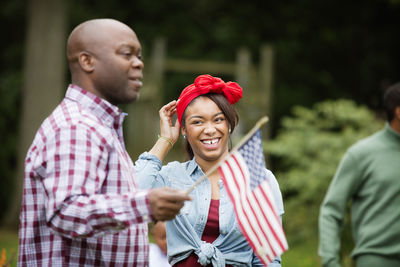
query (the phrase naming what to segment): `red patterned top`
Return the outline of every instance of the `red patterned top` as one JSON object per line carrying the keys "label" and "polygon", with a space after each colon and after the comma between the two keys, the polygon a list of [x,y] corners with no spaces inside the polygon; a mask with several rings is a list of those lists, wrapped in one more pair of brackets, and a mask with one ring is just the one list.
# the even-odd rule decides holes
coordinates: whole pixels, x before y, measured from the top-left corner
{"label": "red patterned top", "polygon": [[[211,243],[217,239],[220,233],[219,232],[219,199],[217,200],[211,199],[208,217],[206,225],[201,239],[206,242]],[[174,265],[174,267],[203,267],[198,261],[198,256],[193,252],[189,257],[181,261]],[[209,264],[208,267],[212,267],[212,264]],[[230,264],[225,266],[230,267]]]}

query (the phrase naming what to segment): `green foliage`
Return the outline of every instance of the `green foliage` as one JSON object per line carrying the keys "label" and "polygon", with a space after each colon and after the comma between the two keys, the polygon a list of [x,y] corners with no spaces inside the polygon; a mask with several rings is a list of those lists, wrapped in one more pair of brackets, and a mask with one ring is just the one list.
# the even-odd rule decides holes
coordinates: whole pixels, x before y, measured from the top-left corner
{"label": "green foliage", "polygon": [[[0,262],[5,260],[6,262],[11,261],[11,263],[10,267],[16,267],[17,265],[18,242],[18,233],[14,231],[11,231],[7,229],[4,229],[0,228],[0,259],[1,257]],[[2,266],[4,265],[0,264],[1,267],[4,267]],[[5,255],[3,254],[5,251]]]}
{"label": "green foliage", "polygon": [[[298,106],[293,109],[293,116],[282,119],[282,128],[276,138],[268,143],[264,143],[264,148],[271,155],[274,169],[284,196],[285,211],[284,224],[289,240],[295,244],[301,242],[317,235],[317,225],[319,210],[323,198],[340,160],[347,148],[358,140],[369,135],[383,127],[383,122],[375,117],[373,113],[365,107],[356,105],[352,100],[337,100],[317,103],[310,109]],[[349,250],[351,246],[351,240],[347,220],[344,234],[345,244],[344,249]]]}
{"label": "green foliage", "polygon": [[[272,129],[278,129],[277,124],[280,118],[287,115],[290,107],[295,104],[309,107],[319,101],[331,98],[348,97],[377,110],[381,108],[379,101],[382,89],[399,79],[400,38],[398,34],[400,5],[400,0],[369,1],[359,2],[350,1],[344,2],[331,0],[265,1],[259,0],[241,1],[239,5],[227,0],[180,1],[176,0],[139,0],[135,1],[119,0],[112,1],[96,0],[68,1],[67,15],[68,27],[67,32],[86,19],[108,17],[122,20],[134,29],[142,43],[145,65],[149,63],[147,59],[151,54],[154,39],[161,36],[167,40],[167,58],[176,58],[214,60],[228,62],[235,61],[238,48],[247,47],[251,52],[252,63],[258,63],[261,44],[271,44],[274,48],[274,70],[273,85],[274,104],[271,119]],[[24,41],[29,24],[27,15],[28,1],[3,0],[0,4],[0,28],[6,41],[0,42],[0,86],[10,82],[10,73],[18,73],[23,69]],[[5,133],[2,127],[1,140],[7,147],[0,154],[2,177],[11,177],[10,170],[14,169],[16,127],[20,106],[15,97],[22,97],[19,86],[11,88],[16,92],[0,91],[1,126],[9,125]],[[166,82],[163,91],[165,101],[176,98],[182,88],[193,81],[194,74],[171,73],[165,73]],[[0,185],[0,197],[4,196],[11,191],[4,183]],[[0,203],[0,218],[4,211]],[[230,81],[235,77],[221,77]],[[12,118],[5,114],[14,114]]]}
{"label": "green foliage", "polygon": [[11,198],[15,179],[14,172],[16,164],[17,131],[19,114],[20,86],[20,73],[7,73],[0,76],[0,99],[2,100],[0,103],[0,131],[1,135],[0,164],[1,175],[0,184],[0,222],[9,204],[12,200]]}

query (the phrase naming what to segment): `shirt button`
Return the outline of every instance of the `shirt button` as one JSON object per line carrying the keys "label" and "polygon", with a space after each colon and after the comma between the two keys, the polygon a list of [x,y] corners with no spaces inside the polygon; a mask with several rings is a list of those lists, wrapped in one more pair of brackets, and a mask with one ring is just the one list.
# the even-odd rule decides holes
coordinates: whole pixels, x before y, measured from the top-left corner
{"label": "shirt button", "polygon": [[143,218],[144,221],[147,221],[148,220],[148,216],[146,215],[144,215]]}

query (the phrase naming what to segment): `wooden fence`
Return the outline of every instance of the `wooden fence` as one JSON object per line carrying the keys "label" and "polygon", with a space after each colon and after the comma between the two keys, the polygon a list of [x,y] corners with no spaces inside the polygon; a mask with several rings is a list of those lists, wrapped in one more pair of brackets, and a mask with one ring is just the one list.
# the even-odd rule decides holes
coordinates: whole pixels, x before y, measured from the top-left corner
{"label": "wooden fence", "polygon": [[[262,45],[259,52],[259,63],[257,66],[252,63],[250,50],[243,48],[237,49],[236,59],[231,62],[222,62],[199,60],[192,60],[172,58],[167,58],[166,47],[166,43],[164,39],[160,38],[155,40],[151,53],[149,62],[148,60],[144,69],[144,85],[141,90],[139,100],[135,103],[126,107],[129,114],[126,123],[126,128],[125,137],[127,149],[134,161],[144,151],[148,151],[152,146],[156,140],[159,129],[159,123],[158,110],[166,103],[162,103],[165,79],[168,79],[165,73],[180,73],[193,74],[193,82],[195,77],[200,74],[210,74],[214,76],[225,75],[229,75],[234,77],[234,81],[240,84],[244,91],[243,97],[236,106],[240,116],[240,121],[233,137],[233,143],[249,130],[259,118],[265,115],[271,116],[272,107],[273,53],[273,48],[269,45]],[[179,148],[175,148],[166,160],[183,160],[182,152]],[[263,127],[263,139],[269,139],[270,131],[268,124]]]}

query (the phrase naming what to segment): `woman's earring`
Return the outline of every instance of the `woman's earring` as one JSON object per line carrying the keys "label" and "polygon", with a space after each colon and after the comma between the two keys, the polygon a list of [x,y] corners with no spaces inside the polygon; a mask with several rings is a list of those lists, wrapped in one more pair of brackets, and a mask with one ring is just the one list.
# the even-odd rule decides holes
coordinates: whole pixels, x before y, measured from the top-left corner
{"label": "woman's earring", "polygon": [[231,133],[231,128],[229,128],[229,133]]}
{"label": "woman's earring", "polygon": [[184,133],[183,138],[186,139],[186,135]]}

